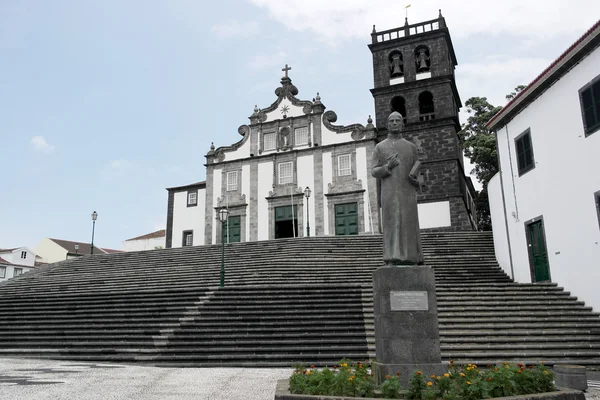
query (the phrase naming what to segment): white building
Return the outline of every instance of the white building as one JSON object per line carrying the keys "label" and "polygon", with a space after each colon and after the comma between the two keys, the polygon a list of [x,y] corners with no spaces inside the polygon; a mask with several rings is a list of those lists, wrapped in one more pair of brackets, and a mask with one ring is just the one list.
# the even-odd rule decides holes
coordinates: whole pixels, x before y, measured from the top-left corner
{"label": "white building", "polygon": [[150,250],[166,248],[165,247],[166,230],[162,229],[154,232],[129,239],[125,240],[123,244],[123,250],[127,252],[133,251]]}
{"label": "white building", "polygon": [[[44,263],[52,263],[62,261],[73,258],[92,254],[92,249],[90,243],[78,242],[59,239],[45,238],[34,248],[36,253]],[[94,245],[93,250],[93,254],[109,254],[121,251],[104,248],[100,248]]]}
{"label": "white building", "polygon": [[488,123],[488,128],[496,133],[500,171],[490,182],[488,187],[496,253],[500,265],[519,282],[534,282],[553,281],[574,292],[584,301],[596,309],[600,310],[600,293],[597,280],[600,261],[600,50],[600,20],[530,84]]}
{"label": "white building", "polygon": [[26,247],[18,247],[20,248],[0,249],[0,282],[4,281],[27,272],[35,268],[36,264],[36,254]]}

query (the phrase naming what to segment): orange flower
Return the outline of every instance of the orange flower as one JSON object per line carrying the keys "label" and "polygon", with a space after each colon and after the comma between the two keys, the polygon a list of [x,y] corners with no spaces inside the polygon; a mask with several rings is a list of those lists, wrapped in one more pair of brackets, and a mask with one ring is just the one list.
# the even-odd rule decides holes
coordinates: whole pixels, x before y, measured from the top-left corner
{"label": "orange flower", "polygon": [[311,373],[311,372],[309,369],[307,372],[306,370],[306,375],[310,375]]}
{"label": "orange flower", "polygon": [[427,385],[431,387],[433,384],[432,382],[428,382]]}
{"label": "orange flower", "polygon": [[518,370],[517,373],[520,374],[522,373],[522,370]]}
{"label": "orange flower", "polygon": [[469,381],[465,382],[468,384],[466,385],[471,385],[471,382]]}
{"label": "orange flower", "polygon": [[448,362],[451,364],[455,363],[454,362],[452,359]]}
{"label": "orange flower", "polygon": [[432,379],[435,379],[436,375],[435,377],[435,374],[433,374],[429,377]]}
{"label": "orange flower", "polygon": [[422,372],[421,371],[417,371],[416,373],[418,376],[422,375]]}
{"label": "orange flower", "polygon": [[396,372],[396,376],[400,376],[402,374],[400,372]]}
{"label": "orange flower", "polygon": [[490,376],[488,379],[488,381],[492,381],[493,380]]}
{"label": "orange flower", "polygon": [[465,374],[461,372],[460,375],[461,377],[465,377],[466,375]]}
{"label": "orange flower", "polygon": [[331,368],[336,369],[337,369],[337,365],[335,365]]}
{"label": "orange flower", "polygon": [[385,379],[389,379],[390,377],[390,375],[386,375],[385,378]]}
{"label": "orange flower", "polygon": [[450,377],[449,373],[445,373],[444,376],[445,377]]}
{"label": "orange flower", "polygon": [[313,369],[316,367],[313,365],[311,365],[310,368]]}

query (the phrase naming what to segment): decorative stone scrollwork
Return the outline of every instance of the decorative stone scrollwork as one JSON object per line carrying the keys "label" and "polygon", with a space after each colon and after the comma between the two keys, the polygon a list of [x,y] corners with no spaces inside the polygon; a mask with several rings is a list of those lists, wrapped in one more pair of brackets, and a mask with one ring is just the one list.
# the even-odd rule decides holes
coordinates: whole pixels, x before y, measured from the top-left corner
{"label": "decorative stone scrollwork", "polygon": [[357,191],[364,190],[362,184],[362,180],[358,179],[359,180],[353,180],[345,179],[338,182],[328,183],[328,194],[335,194],[351,192]]}
{"label": "decorative stone scrollwork", "polygon": [[259,111],[259,122],[263,123],[264,122],[267,120],[267,116],[265,112],[261,111],[260,113]]}
{"label": "decorative stone scrollwork", "polygon": [[216,161],[219,162],[223,162],[225,159],[225,153],[222,151],[218,150],[215,155]]}
{"label": "decorative stone scrollwork", "polygon": [[337,115],[334,111],[330,110],[323,113],[323,123],[328,130],[338,133],[346,133],[351,132],[351,136],[353,140],[362,140],[365,136],[365,127],[360,124],[354,124],[346,126],[337,126],[332,124],[337,121]]}
{"label": "decorative stone scrollwork", "polygon": [[241,125],[238,129],[238,133],[242,136],[246,136],[250,131],[250,127],[247,125]]}
{"label": "decorative stone scrollwork", "polygon": [[359,140],[363,139],[365,136],[365,131],[362,129],[355,129],[351,134],[352,139],[356,141]]}
{"label": "decorative stone scrollwork", "polygon": [[307,104],[303,108],[303,113],[306,115],[308,115],[312,113],[312,106]]}
{"label": "decorative stone scrollwork", "polygon": [[337,120],[337,114],[333,111],[331,110],[324,112],[323,117],[324,121],[331,123],[335,123]]}
{"label": "decorative stone scrollwork", "polygon": [[248,204],[246,203],[246,194],[229,194],[224,196],[217,198],[217,208],[226,207],[234,207]]}

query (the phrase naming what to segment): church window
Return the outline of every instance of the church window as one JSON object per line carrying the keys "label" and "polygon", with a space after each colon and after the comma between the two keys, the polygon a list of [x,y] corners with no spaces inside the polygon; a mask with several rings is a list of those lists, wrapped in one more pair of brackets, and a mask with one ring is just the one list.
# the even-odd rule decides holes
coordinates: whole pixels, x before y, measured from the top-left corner
{"label": "church window", "polygon": [[15,277],[22,274],[23,273],[23,269],[21,268],[14,268],[13,278],[14,277]]}
{"label": "church window", "polygon": [[415,50],[415,55],[414,53],[415,58],[416,68],[417,73],[422,73],[430,71],[430,55],[429,50],[426,46],[418,46]]}
{"label": "church window", "polygon": [[534,168],[535,166],[530,130],[528,129],[517,137],[515,140],[516,153],[517,157],[518,171],[520,176]]}
{"label": "church window", "polygon": [[266,151],[275,150],[276,148],[276,134],[274,133],[270,133],[268,134],[264,134],[263,137],[264,142],[263,143],[263,150]]}
{"label": "church window", "polygon": [[187,201],[187,206],[189,207],[196,206],[197,204],[197,192],[195,191],[191,192],[188,192]]}
{"label": "church window", "polygon": [[308,127],[301,127],[295,129],[295,145],[304,145],[308,144]]}
{"label": "church window", "polygon": [[228,172],[227,173],[227,191],[233,191],[237,190],[238,186],[238,171],[230,171]]}
{"label": "church window", "polygon": [[400,77],[404,75],[404,67],[402,54],[399,50],[395,50],[390,53],[388,57],[388,63],[390,74],[390,78]]}
{"label": "church window", "polygon": [[405,124],[407,120],[407,114],[406,110],[405,99],[401,96],[395,96],[391,101],[391,107],[392,111],[395,111],[400,113],[403,117],[403,120]]}
{"label": "church window", "polygon": [[600,76],[598,76],[589,84],[585,86],[579,91],[581,108],[583,117],[584,129],[586,136],[590,135],[600,129]]}
{"label": "church window", "polygon": [[279,180],[278,180],[280,185],[283,184],[293,183],[293,162],[284,162],[278,164]]}
{"label": "church window", "polygon": [[426,121],[431,120],[435,118],[434,111],[434,102],[432,92],[426,91],[420,94],[418,98],[419,103],[419,107],[420,121]]}
{"label": "church window", "polygon": [[26,251],[22,251],[21,254],[21,259],[26,259],[27,255],[27,252]]}
{"label": "church window", "polygon": [[5,278],[6,276],[6,267],[0,266],[0,278]]}
{"label": "church window", "polygon": [[347,176],[352,174],[351,169],[351,155],[349,154],[345,154],[343,155],[339,155],[338,158],[338,176]]}
{"label": "church window", "polygon": [[192,246],[193,244],[193,231],[191,230],[187,230],[189,231],[183,231],[183,235],[182,246]]}

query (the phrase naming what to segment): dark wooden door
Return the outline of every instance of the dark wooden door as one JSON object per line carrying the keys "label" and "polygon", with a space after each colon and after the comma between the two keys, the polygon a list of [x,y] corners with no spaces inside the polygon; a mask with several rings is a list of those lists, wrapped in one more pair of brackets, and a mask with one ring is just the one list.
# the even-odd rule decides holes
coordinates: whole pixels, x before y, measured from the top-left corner
{"label": "dark wooden door", "polygon": [[241,240],[241,216],[233,216],[228,218],[227,222],[223,223],[222,230],[222,239],[223,243],[227,243],[240,242]]}
{"label": "dark wooden door", "polygon": [[335,235],[358,235],[358,203],[348,203],[346,204],[341,204],[335,205]]}
{"label": "dark wooden door", "polygon": [[550,281],[550,270],[544,232],[543,221],[540,220],[527,225],[527,228],[529,255],[532,268],[533,278],[533,282],[539,282]]}

